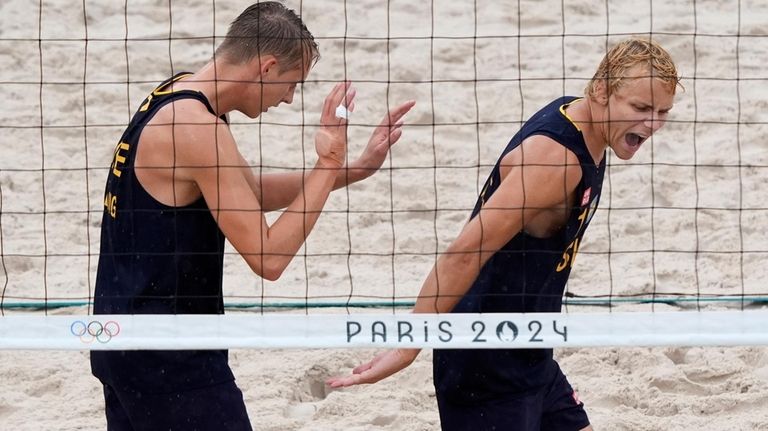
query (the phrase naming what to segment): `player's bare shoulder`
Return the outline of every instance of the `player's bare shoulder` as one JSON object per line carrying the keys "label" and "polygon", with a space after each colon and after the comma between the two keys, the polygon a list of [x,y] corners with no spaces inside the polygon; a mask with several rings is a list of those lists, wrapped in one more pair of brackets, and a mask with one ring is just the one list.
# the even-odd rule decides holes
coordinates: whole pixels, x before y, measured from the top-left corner
{"label": "player's bare shoulder", "polygon": [[225,122],[210,112],[206,106],[197,99],[186,98],[176,100],[162,107],[149,122],[142,138],[143,142],[149,141],[152,146],[158,144],[162,146],[171,145],[177,151],[193,150],[204,151],[205,144],[214,142],[217,134],[224,130],[228,132],[228,127]]}
{"label": "player's bare shoulder", "polygon": [[577,155],[555,140],[545,135],[534,135],[525,139],[521,144],[504,156],[501,163],[502,184],[509,183],[515,190],[519,190],[521,205],[525,210],[522,229],[534,237],[545,238],[550,236],[567,222],[569,204],[573,201],[574,192],[581,178],[581,169]]}
{"label": "player's bare shoulder", "polygon": [[518,146],[503,157],[500,164],[500,169],[502,178],[506,177],[513,170],[537,171],[541,171],[542,175],[559,180],[561,184],[571,185],[575,188],[581,178],[581,172],[580,163],[576,154],[555,140],[545,135],[532,135],[526,139]]}
{"label": "player's bare shoulder", "polygon": [[203,166],[209,167],[217,165],[222,151],[228,152],[237,151],[226,123],[211,113],[203,103],[193,98],[185,98],[172,101],[160,108],[144,128],[141,134],[135,162],[137,176],[141,184],[155,199],[166,204],[184,202],[188,203],[198,198],[200,193],[194,179],[195,170]]}
{"label": "player's bare shoulder", "polygon": [[140,152],[137,156],[137,166],[153,167],[169,167],[182,168],[186,166],[201,164],[208,165],[216,160],[220,152],[235,145],[227,124],[208,110],[207,106],[192,97],[173,101],[162,107],[147,124],[140,139]]}

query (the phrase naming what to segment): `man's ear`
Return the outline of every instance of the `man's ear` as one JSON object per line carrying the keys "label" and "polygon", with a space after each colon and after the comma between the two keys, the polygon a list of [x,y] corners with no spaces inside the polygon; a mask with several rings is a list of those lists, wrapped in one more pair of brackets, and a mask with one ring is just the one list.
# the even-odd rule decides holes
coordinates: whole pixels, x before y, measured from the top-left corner
{"label": "man's ear", "polygon": [[275,74],[279,74],[279,66],[276,57],[272,55],[263,55],[252,60],[254,68],[258,68],[261,76],[268,76],[270,73]]}
{"label": "man's ear", "polygon": [[594,82],[593,87],[593,93],[592,97],[594,101],[603,106],[607,105],[609,97],[609,91],[607,87],[607,79],[599,79]]}

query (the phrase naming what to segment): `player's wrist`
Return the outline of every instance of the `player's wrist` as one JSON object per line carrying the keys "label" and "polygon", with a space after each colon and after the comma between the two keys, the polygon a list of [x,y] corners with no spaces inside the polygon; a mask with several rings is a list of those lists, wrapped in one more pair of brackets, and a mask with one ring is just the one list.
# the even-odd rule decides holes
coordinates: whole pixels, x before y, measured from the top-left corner
{"label": "player's wrist", "polygon": [[398,350],[398,354],[403,362],[407,366],[414,362],[417,357],[421,351],[421,349],[409,349],[401,348],[396,350]]}
{"label": "player's wrist", "polygon": [[322,172],[327,175],[335,177],[340,174],[343,169],[343,161],[338,159],[334,157],[319,157],[315,165],[315,170]]}
{"label": "player's wrist", "polygon": [[351,162],[342,168],[339,174],[345,181],[346,184],[351,184],[365,179],[372,175],[374,171],[365,168],[366,164],[358,159]]}

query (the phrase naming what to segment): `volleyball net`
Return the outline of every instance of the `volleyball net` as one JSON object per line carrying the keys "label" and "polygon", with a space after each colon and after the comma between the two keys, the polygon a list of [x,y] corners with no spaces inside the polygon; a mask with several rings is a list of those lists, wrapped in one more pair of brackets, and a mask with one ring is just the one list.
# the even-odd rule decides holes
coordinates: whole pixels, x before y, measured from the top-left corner
{"label": "volleyball net", "polygon": [[[314,163],[313,136],[324,96],[336,81],[351,80],[358,89],[357,108],[349,124],[349,157],[359,154],[384,111],[411,98],[418,104],[407,117],[403,135],[380,171],[369,179],[333,193],[316,228],[280,280],[271,283],[256,276],[229,245],[225,253],[224,316],[92,316],[92,305],[105,181],[116,142],[141,101],[159,82],[180,71],[194,71],[210,59],[230,23],[250,2],[217,2],[191,7],[175,1],[102,3],[57,1],[10,2],[0,15],[0,80],[5,98],[0,110],[0,348],[46,348],[67,349],[398,346],[429,347],[526,347],[537,346],[766,344],[766,328],[768,212],[764,196],[768,179],[766,80],[763,63],[768,53],[767,5],[757,1],[736,1],[728,14],[711,12],[704,2],[607,1],[579,4],[558,1],[362,2],[285,2],[300,14],[320,46],[321,58],[290,104],[251,120],[234,113],[230,125],[242,152],[257,173],[305,170]],[[466,222],[481,186],[505,144],[529,116],[557,96],[580,95],[608,47],[631,34],[654,38],[674,56],[686,90],[679,92],[668,123],[628,162],[609,156],[601,203],[587,232],[565,294],[562,315],[412,315],[408,313],[430,268]]]}

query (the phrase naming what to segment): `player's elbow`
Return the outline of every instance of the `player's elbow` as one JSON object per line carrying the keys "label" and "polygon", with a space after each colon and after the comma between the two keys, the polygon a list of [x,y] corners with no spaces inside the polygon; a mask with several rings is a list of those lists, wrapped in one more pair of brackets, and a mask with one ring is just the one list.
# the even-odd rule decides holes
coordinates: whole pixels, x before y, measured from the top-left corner
{"label": "player's elbow", "polygon": [[287,266],[286,264],[283,264],[275,259],[267,265],[263,267],[261,276],[266,279],[270,281],[275,281],[279,279],[285,270]]}
{"label": "player's elbow", "polygon": [[287,266],[287,262],[277,257],[256,256],[249,261],[249,265],[253,271],[261,277],[269,281],[274,281],[278,280],[285,270]]}
{"label": "player's elbow", "polygon": [[261,277],[269,281],[275,281],[279,279],[282,274],[282,271],[276,270],[272,270],[270,271],[266,271],[262,272]]}

